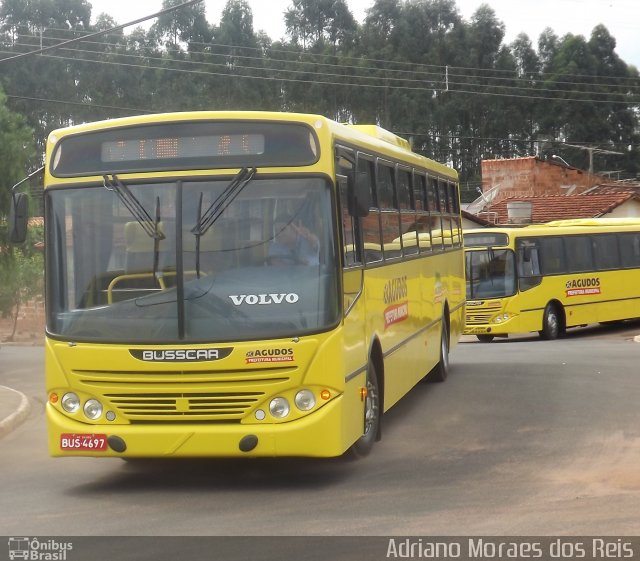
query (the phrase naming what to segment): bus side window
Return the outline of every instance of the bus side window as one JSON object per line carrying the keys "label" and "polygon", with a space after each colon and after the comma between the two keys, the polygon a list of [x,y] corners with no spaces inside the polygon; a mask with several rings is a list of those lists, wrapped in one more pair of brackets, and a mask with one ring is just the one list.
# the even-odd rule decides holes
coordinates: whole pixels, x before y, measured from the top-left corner
{"label": "bus side window", "polygon": [[564,246],[563,239],[559,237],[543,237],[538,239],[540,250],[540,259],[542,274],[547,275],[560,274],[568,272],[566,267],[567,261],[564,250]]}
{"label": "bus side window", "polygon": [[594,253],[595,264],[597,270],[610,270],[617,269],[621,267],[617,238],[615,234],[599,234],[592,236]]}
{"label": "bus side window", "polygon": [[625,233],[619,235],[620,249],[622,264],[623,268],[636,268],[640,267],[640,233]]}
{"label": "bus side window", "polygon": [[357,172],[366,176],[371,187],[371,207],[368,215],[360,219],[362,234],[365,263],[374,263],[382,260],[381,228],[380,221],[380,212],[377,191],[375,187],[374,176],[374,162],[359,155],[358,159],[357,168]]}
{"label": "bus side window", "polygon": [[416,228],[416,218],[415,205],[412,199],[412,176],[410,171],[403,169],[397,169],[397,188],[398,204],[400,212],[401,228],[401,237],[402,247],[404,255],[416,254],[418,251]]}
{"label": "bus side window", "polygon": [[339,210],[341,221],[343,248],[343,267],[349,267],[361,264],[361,260],[357,246],[358,240],[355,229],[355,218],[349,214],[348,205],[348,184],[346,178],[339,178],[338,182],[340,206]]}
{"label": "bus side window", "polygon": [[591,236],[573,235],[565,238],[566,253],[569,272],[575,272],[594,271],[594,266],[592,251]]}
{"label": "bus side window", "polygon": [[442,223],[441,213],[443,211],[440,205],[440,201],[437,178],[429,176],[427,188],[429,208],[431,219],[430,227],[432,248],[435,251],[441,250],[443,246]]}
{"label": "bus side window", "polygon": [[521,239],[517,241],[517,264],[519,283],[519,290],[524,291],[540,284],[542,278],[541,273],[538,247],[535,240]]}
{"label": "bus side window", "polygon": [[400,229],[400,217],[398,207],[396,202],[395,185],[395,167],[390,163],[379,161],[377,166],[376,183],[376,187],[378,198],[378,206],[380,210],[382,240],[383,244],[384,258],[389,259],[401,257],[402,253],[401,244],[399,238],[401,234]]}
{"label": "bus side window", "polygon": [[415,228],[418,239],[418,244],[420,252],[431,252],[432,246],[431,246],[430,223],[428,208],[428,203],[426,185],[426,177],[417,173],[414,177],[414,196],[416,212],[416,219]]}

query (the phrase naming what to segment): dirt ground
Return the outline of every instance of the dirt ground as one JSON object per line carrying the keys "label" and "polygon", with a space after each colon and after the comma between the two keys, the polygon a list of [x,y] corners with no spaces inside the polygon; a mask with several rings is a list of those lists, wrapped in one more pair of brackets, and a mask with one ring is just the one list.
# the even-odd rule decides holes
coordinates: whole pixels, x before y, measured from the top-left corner
{"label": "dirt ground", "polygon": [[21,314],[18,320],[16,332],[12,340],[10,340],[13,330],[13,318],[0,318],[0,344],[8,342],[25,343],[32,343],[35,345],[43,344],[44,338],[44,309],[36,308],[32,308],[25,313]]}

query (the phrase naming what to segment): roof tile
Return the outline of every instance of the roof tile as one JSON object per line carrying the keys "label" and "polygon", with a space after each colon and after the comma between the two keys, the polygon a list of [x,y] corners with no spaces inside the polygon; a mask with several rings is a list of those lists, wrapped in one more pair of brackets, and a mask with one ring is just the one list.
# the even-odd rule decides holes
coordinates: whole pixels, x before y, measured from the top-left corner
{"label": "roof tile", "polygon": [[484,210],[496,213],[498,224],[508,224],[507,204],[511,202],[520,201],[532,202],[532,223],[542,223],[554,220],[572,218],[588,218],[600,216],[608,213],[631,199],[640,200],[640,196],[630,191],[610,191],[603,193],[594,193],[565,196],[566,195],[552,195],[506,198]]}

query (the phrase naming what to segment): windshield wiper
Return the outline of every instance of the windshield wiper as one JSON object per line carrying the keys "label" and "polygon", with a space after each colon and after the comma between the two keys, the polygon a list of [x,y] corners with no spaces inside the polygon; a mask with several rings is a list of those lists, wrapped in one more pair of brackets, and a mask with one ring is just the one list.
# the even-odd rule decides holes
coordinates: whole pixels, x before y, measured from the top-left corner
{"label": "windshield wiper", "polygon": [[256,168],[249,168],[245,167],[240,170],[224,190],[213,202],[206,211],[202,215],[202,192],[200,198],[200,202],[198,210],[198,220],[195,226],[190,230],[195,236],[203,236],[208,230],[218,219],[233,201],[253,178],[256,172]]}
{"label": "windshield wiper", "polygon": [[246,186],[253,178],[256,172],[256,168],[249,168],[245,167],[240,170],[223,191],[211,204],[203,214],[202,211],[203,194],[201,191],[199,200],[197,220],[196,224],[191,230],[196,239],[196,261],[195,265],[197,278],[200,278],[200,239],[219,218]]}
{"label": "windshield wiper", "polygon": [[158,225],[160,220],[159,209],[159,200],[156,201],[156,217],[154,220],[145,208],[131,192],[125,184],[114,174],[110,180],[107,175],[103,175],[103,184],[106,189],[114,192],[147,234],[152,238],[159,240],[165,239],[165,235],[159,230]]}
{"label": "windshield wiper", "polygon": [[156,277],[159,260],[159,242],[165,238],[164,233],[159,229],[160,217],[160,199],[156,196],[155,218],[152,218],[146,209],[123,182],[113,173],[111,181],[107,175],[103,175],[103,185],[107,190],[115,192],[119,199],[128,210],[142,228],[154,241],[153,270],[153,276]]}

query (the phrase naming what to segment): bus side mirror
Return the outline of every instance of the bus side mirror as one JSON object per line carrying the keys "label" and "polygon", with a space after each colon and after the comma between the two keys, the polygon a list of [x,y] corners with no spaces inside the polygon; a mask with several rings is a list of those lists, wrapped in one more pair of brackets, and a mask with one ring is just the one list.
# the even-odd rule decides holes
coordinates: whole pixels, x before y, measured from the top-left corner
{"label": "bus side mirror", "polygon": [[355,172],[355,174],[349,176],[349,191],[350,195],[349,200],[349,212],[350,216],[363,217],[368,216],[371,205],[371,190],[367,173]]}
{"label": "bus side mirror", "polygon": [[28,196],[24,193],[13,193],[9,212],[8,227],[9,239],[12,244],[21,244],[25,242],[27,236],[28,216]]}

